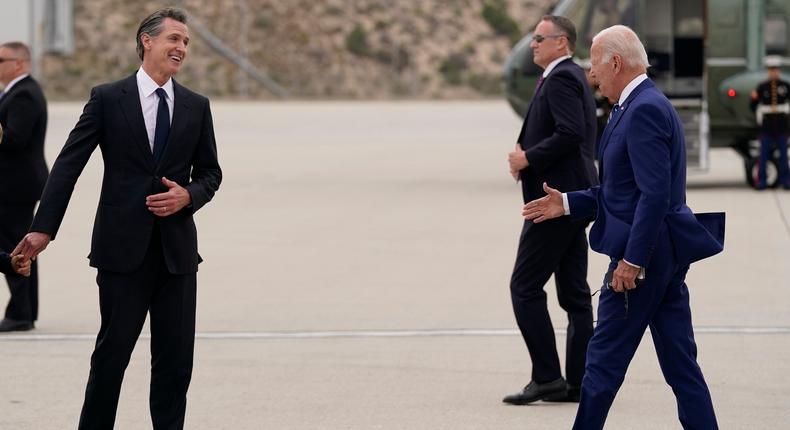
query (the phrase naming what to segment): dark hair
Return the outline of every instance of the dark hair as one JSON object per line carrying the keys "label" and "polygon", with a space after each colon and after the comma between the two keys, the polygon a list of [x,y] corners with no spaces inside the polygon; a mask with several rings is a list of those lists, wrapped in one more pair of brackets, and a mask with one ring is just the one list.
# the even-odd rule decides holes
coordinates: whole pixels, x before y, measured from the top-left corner
{"label": "dark hair", "polygon": [[163,23],[166,18],[170,18],[182,23],[187,24],[187,15],[185,11],[177,8],[165,8],[156,11],[144,19],[141,22],[136,35],[136,49],[139,57],[142,61],[144,58],[144,48],[141,39],[142,34],[147,34],[152,37],[159,35],[163,29]]}
{"label": "dark hair", "polygon": [[568,47],[572,53],[575,49],[575,45],[577,37],[575,26],[571,20],[563,16],[551,15],[544,15],[541,19],[541,21],[549,21],[568,39]]}
{"label": "dark hair", "polygon": [[30,50],[27,45],[21,42],[15,41],[7,42],[0,45],[0,46],[11,50],[15,52],[15,54],[19,55],[19,59],[25,61],[29,61],[31,57]]}

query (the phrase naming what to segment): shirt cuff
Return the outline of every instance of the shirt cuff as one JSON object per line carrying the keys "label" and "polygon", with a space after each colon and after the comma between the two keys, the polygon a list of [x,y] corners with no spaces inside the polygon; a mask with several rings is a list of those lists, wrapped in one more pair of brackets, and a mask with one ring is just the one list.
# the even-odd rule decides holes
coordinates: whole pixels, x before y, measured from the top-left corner
{"label": "shirt cuff", "polygon": [[641,270],[641,266],[636,265],[631,263],[624,259],[623,258],[623,262],[624,262],[630,266],[636,268],[640,268]]}
{"label": "shirt cuff", "polygon": [[562,193],[563,206],[564,210],[564,215],[570,215],[570,211],[567,193]]}

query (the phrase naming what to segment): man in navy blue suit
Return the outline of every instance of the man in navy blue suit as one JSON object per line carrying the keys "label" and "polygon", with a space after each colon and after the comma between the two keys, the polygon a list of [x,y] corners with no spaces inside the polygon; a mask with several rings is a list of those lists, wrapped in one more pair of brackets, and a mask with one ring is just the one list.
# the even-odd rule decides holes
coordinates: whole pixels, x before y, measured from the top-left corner
{"label": "man in navy blue suit", "polygon": [[[510,286],[512,302],[516,320],[532,361],[531,380],[524,389],[503,399],[505,403],[521,405],[541,400],[578,401],[579,389],[584,371],[586,350],[593,329],[590,289],[586,281],[588,246],[585,231],[590,219],[572,219],[564,218],[538,225],[525,220],[522,230]],[[509,155],[510,172],[516,180],[521,180],[524,202],[545,196],[541,184],[547,181],[566,190],[581,190],[597,184],[597,176],[593,162],[596,133],[595,101],[583,70],[571,60],[576,38],[575,26],[568,18],[557,16],[544,16],[536,27],[531,44],[534,62],[545,70],[539,80],[514,150]],[[559,304],[568,314],[565,372],[568,380],[563,379],[552,324],[549,316],[544,286],[554,274]]]}
{"label": "man in navy blue suit", "polygon": [[649,326],[662,372],[676,396],[680,421],[684,429],[718,429],[710,394],[698,364],[685,277],[691,263],[723,250],[724,214],[694,215],[685,203],[686,166],[683,127],[671,103],[646,76],[647,56],[638,36],[626,26],[614,26],[600,32],[593,40],[591,51],[592,75],[604,95],[616,104],[601,140],[599,151],[600,187],[564,194],[544,184],[547,196],[524,205],[523,216],[538,223],[567,214],[568,218],[595,215],[595,222],[590,232],[591,249],[612,257],[598,307],[598,324],[589,345],[579,408],[573,429],[602,429],[612,403],[645,330]]}

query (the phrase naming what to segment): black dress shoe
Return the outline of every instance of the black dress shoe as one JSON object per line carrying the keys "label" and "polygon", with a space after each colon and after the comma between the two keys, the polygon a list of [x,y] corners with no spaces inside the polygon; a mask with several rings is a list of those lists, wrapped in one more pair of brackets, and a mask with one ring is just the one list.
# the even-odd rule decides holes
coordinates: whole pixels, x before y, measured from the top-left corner
{"label": "black dress shoe", "polygon": [[545,399],[544,398],[561,395],[565,395],[566,391],[566,381],[561,377],[556,380],[542,384],[532,381],[520,392],[515,394],[506,396],[502,401],[505,403],[516,405],[523,405]]}
{"label": "black dress shoe", "polygon": [[565,392],[549,396],[543,399],[544,401],[551,402],[573,402],[578,403],[580,400],[580,387],[575,385],[567,384]]}
{"label": "black dress shoe", "polygon": [[0,321],[0,332],[21,331],[26,331],[30,330],[34,328],[33,322],[25,320],[16,320],[7,318],[5,318]]}

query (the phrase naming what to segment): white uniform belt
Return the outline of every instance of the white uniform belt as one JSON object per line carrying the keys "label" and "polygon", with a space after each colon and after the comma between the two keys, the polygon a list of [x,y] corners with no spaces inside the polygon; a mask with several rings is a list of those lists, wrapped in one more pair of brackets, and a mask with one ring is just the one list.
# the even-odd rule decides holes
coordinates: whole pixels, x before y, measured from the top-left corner
{"label": "white uniform belt", "polygon": [[774,105],[776,106],[759,104],[756,110],[756,117],[758,125],[762,125],[763,120],[763,116],[767,114],[777,114],[781,113],[786,114],[790,114],[790,103],[783,103],[785,104]]}

